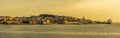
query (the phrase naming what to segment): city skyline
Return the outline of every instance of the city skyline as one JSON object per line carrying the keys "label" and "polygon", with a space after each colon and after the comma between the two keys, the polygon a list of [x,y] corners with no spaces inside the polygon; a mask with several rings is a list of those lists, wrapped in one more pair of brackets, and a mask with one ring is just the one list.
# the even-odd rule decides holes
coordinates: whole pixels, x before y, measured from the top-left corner
{"label": "city skyline", "polygon": [[119,9],[120,11],[119,7],[120,9],[119,5],[120,6],[119,2],[120,4],[120,0],[0,0],[0,16],[29,16],[33,15],[46,14],[51,14],[60,15],[69,16],[78,17],[80,18],[84,16],[85,17],[88,19],[97,20],[103,20],[112,19],[114,23],[115,22],[120,22],[120,18],[119,13],[120,15],[119,11],[120,13]]}

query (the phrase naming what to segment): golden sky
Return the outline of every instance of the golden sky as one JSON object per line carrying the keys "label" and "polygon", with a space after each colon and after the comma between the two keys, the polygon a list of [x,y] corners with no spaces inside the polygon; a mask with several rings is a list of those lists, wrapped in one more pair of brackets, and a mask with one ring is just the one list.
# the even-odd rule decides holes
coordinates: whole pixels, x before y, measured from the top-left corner
{"label": "golden sky", "polygon": [[51,14],[62,15],[69,16],[80,17],[80,18],[84,16],[85,17],[88,19],[97,20],[103,20],[112,19],[114,23],[115,22],[120,22],[120,0],[0,0],[0,16],[24,16],[37,15],[45,13],[46,14]]}

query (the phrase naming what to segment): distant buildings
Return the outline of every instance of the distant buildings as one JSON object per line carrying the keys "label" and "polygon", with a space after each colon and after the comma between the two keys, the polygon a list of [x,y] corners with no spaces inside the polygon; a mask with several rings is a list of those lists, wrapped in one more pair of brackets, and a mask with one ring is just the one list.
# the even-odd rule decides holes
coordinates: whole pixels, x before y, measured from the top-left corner
{"label": "distant buildings", "polygon": [[0,16],[0,24],[38,24],[42,25],[53,24],[110,24],[113,22],[111,20],[103,21],[105,22],[98,21],[94,21],[87,19],[84,18],[86,17],[80,18],[79,18],[68,16],[61,16],[49,14],[42,14],[37,16],[23,17],[16,17],[4,16]]}

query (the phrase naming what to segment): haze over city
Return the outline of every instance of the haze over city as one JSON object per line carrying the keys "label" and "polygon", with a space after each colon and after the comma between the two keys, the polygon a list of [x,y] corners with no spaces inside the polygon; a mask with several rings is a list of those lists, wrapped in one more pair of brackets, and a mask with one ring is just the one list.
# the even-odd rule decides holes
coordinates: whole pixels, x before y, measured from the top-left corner
{"label": "haze over city", "polygon": [[87,19],[98,20],[103,20],[112,19],[114,23],[115,22],[120,22],[120,10],[119,12],[120,8],[120,0],[0,0],[0,16],[26,16],[37,15],[45,13],[46,14],[50,14],[61,15],[70,16],[82,18],[83,16],[87,18]]}

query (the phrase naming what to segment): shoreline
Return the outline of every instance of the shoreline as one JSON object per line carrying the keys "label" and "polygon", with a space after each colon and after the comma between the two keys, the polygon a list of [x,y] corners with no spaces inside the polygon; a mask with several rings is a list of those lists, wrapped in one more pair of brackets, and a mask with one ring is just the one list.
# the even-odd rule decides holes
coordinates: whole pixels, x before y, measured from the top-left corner
{"label": "shoreline", "polygon": [[88,19],[84,18],[86,17],[80,18],[69,16],[61,16],[49,14],[42,14],[37,16],[23,17],[16,17],[4,16],[0,16],[0,24],[38,24],[43,25],[56,24],[69,24],[73,25],[73,24],[77,25],[84,24],[111,24],[112,22],[112,20],[110,19],[106,21],[95,21]]}

